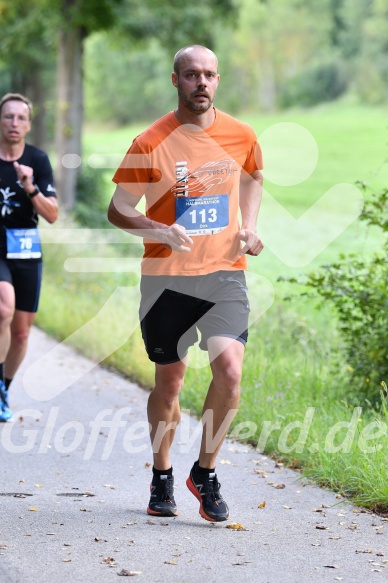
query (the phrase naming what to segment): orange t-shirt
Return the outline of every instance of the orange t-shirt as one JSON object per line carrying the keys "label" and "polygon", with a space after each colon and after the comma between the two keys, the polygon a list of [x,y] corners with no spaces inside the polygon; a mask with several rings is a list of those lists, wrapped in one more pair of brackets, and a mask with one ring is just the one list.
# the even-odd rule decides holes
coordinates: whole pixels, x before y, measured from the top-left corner
{"label": "orange t-shirt", "polygon": [[181,124],[172,111],[157,121],[134,140],[123,161],[113,177],[113,181],[126,191],[140,198],[146,196],[146,217],[168,225],[180,222],[194,241],[188,253],[174,252],[157,242],[144,238],[145,250],[142,263],[142,274],[147,275],[202,275],[222,270],[247,269],[246,256],[239,256],[241,243],[237,236],[239,229],[239,188],[241,172],[249,174],[263,167],[261,151],[253,128],[216,109],[216,118],[213,124],[205,130],[193,125]]}

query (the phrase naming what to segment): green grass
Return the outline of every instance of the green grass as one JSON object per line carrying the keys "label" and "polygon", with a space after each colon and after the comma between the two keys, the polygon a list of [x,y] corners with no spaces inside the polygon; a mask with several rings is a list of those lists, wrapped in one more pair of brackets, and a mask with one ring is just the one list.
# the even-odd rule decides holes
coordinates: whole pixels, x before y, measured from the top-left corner
{"label": "green grass", "polygon": [[[377,233],[356,222],[337,238],[305,267],[295,268],[282,261],[267,247],[257,259],[250,258],[250,270],[266,278],[274,288],[274,303],[264,315],[251,326],[244,367],[241,406],[232,427],[241,429],[240,439],[245,438],[265,451],[302,470],[318,482],[348,495],[355,501],[371,508],[388,509],[387,472],[388,465],[387,422],[386,412],[372,409],[360,398],[362,411],[355,436],[347,451],[327,448],[327,439],[338,423],[349,423],[357,400],[351,387],[348,364],[343,358],[335,317],[325,306],[318,312],[312,302],[300,299],[284,303],[283,296],[289,292],[298,293],[294,286],[276,281],[279,276],[298,275],[326,262],[333,261],[342,253],[354,252],[368,254],[379,248],[380,239]],[[138,274],[131,272],[70,272],[68,260],[72,258],[123,257],[125,245],[98,244],[92,241],[86,245],[49,244],[45,249],[45,271],[38,325],[60,340],[65,340],[94,360],[111,366],[148,387],[153,384],[153,367],[147,359],[137,324],[137,302],[131,293]],[[319,160],[312,175],[297,186],[286,187],[266,182],[266,189],[295,217],[299,217],[334,184],[364,180],[376,188],[388,185],[386,109],[349,106],[342,103],[304,111],[295,110],[278,114],[245,117],[258,134],[278,123],[291,122],[299,124],[311,132],[319,147]],[[132,140],[147,124],[126,128],[87,128],[84,143],[85,154],[103,153],[124,155]],[[183,407],[199,416],[210,377],[208,366],[200,367],[196,349],[191,351],[193,366],[189,367],[181,401]],[[366,453],[360,449],[360,433],[376,419],[386,431],[372,443],[380,446],[377,451]],[[305,440],[298,441],[299,430],[309,413],[313,413]],[[310,225],[301,239],[307,246],[317,227]],[[49,229],[69,228],[69,218],[63,218]],[[336,432],[336,445],[340,445],[347,431],[344,427]],[[107,187],[107,202],[114,189]],[[133,248],[129,248],[128,255],[133,255]],[[123,234],[123,241],[131,240]],[[114,170],[107,170],[108,177]]]}

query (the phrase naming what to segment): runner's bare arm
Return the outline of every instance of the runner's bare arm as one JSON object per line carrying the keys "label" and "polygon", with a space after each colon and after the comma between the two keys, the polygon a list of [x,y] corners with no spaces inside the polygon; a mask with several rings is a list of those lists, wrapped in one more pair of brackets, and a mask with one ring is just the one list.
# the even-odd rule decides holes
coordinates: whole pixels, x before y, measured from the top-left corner
{"label": "runner's bare arm", "polygon": [[263,176],[260,170],[256,170],[250,175],[243,172],[240,181],[240,206],[242,223],[239,235],[240,240],[245,242],[244,247],[240,250],[240,255],[246,254],[257,256],[262,250],[264,246],[256,231],[256,227],[257,219],[262,197]]}
{"label": "runner's bare arm", "polygon": [[127,232],[134,234],[138,236],[156,240],[175,251],[182,252],[189,252],[191,248],[186,245],[192,245],[192,239],[187,235],[184,227],[178,224],[168,225],[151,220],[135,208],[140,200],[138,196],[130,194],[118,185],[116,188],[108,209],[108,220],[117,227]]}

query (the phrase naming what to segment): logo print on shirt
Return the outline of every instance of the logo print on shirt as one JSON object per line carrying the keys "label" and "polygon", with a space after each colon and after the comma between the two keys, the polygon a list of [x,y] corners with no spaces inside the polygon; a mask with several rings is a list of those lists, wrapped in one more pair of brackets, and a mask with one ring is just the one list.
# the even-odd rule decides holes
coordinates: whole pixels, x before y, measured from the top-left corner
{"label": "logo print on shirt", "polygon": [[177,196],[187,196],[189,192],[196,192],[203,193],[209,191],[212,187],[217,186],[227,181],[232,173],[238,171],[233,169],[234,160],[230,159],[227,159],[215,162],[209,162],[201,166],[190,174],[185,166],[186,162],[176,162],[176,169],[177,183],[170,190]]}
{"label": "logo print on shirt", "polygon": [[17,202],[9,200],[10,197],[15,195],[16,193],[17,192],[12,192],[10,191],[10,187],[5,188],[7,189],[1,189],[0,187],[0,192],[3,196],[3,201],[0,201],[0,203],[2,206],[1,212],[1,216],[6,217],[4,216],[12,214],[13,210],[13,208],[21,206],[19,202]]}

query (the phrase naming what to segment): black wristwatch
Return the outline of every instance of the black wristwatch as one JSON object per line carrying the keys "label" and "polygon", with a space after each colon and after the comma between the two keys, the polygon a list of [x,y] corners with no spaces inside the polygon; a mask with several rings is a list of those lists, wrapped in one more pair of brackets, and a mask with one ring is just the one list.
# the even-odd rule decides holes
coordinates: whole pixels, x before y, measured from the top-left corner
{"label": "black wristwatch", "polygon": [[35,188],[33,192],[31,193],[27,193],[26,191],[27,196],[31,199],[40,193],[40,192],[39,188],[35,185]]}

